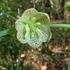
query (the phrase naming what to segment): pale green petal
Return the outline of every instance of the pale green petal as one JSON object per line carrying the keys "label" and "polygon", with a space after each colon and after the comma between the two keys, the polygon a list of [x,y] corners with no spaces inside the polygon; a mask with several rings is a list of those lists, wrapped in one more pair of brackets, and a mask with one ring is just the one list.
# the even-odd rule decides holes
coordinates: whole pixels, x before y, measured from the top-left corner
{"label": "pale green petal", "polygon": [[23,32],[22,31],[17,33],[17,38],[20,42],[24,44],[28,42],[27,41],[24,36]]}
{"label": "pale green petal", "polygon": [[42,42],[48,42],[51,38],[52,34],[50,30],[47,26],[41,25],[40,30],[41,30],[43,35],[42,40]]}

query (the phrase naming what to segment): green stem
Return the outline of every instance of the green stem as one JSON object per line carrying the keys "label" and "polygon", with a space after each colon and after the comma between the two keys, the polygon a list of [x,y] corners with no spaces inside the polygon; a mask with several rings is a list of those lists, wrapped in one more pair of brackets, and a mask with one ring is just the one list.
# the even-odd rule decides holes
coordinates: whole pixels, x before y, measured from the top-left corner
{"label": "green stem", "polygon": [[50,24],[48,25],[52,28],[65,28],[70,29],[70,24]]}

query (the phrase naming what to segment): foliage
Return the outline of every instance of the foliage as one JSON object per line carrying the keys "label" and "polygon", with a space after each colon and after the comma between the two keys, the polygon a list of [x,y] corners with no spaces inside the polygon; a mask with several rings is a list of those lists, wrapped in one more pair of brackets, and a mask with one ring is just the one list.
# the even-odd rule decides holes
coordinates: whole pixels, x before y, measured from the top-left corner
{"label": "foliage", "polygon": [[70,20],[70,2],[66,2],[65,7],[65,16],[66,20],[70,22],[69,18]]}
{"label": "foliage", "polygon": [[67,2],[65,5],[65,10],[69,12],[70,12],[70,2]]}

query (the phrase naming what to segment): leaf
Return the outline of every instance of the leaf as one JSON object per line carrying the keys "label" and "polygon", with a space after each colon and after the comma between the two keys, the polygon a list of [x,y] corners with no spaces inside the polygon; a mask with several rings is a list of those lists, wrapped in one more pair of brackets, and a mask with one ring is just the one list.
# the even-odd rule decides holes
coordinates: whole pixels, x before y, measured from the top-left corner
{"label": "leaf", "polygon": [[2,37],[8,34],[9,33],[9,29],[5,29],[7,30],[0,31],[0,37]]}

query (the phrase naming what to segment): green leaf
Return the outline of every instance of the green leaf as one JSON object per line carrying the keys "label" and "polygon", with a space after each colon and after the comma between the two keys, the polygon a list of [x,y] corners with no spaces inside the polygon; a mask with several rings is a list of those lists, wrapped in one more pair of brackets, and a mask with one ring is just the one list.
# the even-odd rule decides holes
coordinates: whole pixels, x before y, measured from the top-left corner
{"label": "green leaf", "polygon": [[0,37],[2,37],[8,34],[9,33],[9,29],[5,29],[7,30],[0,31]]}

